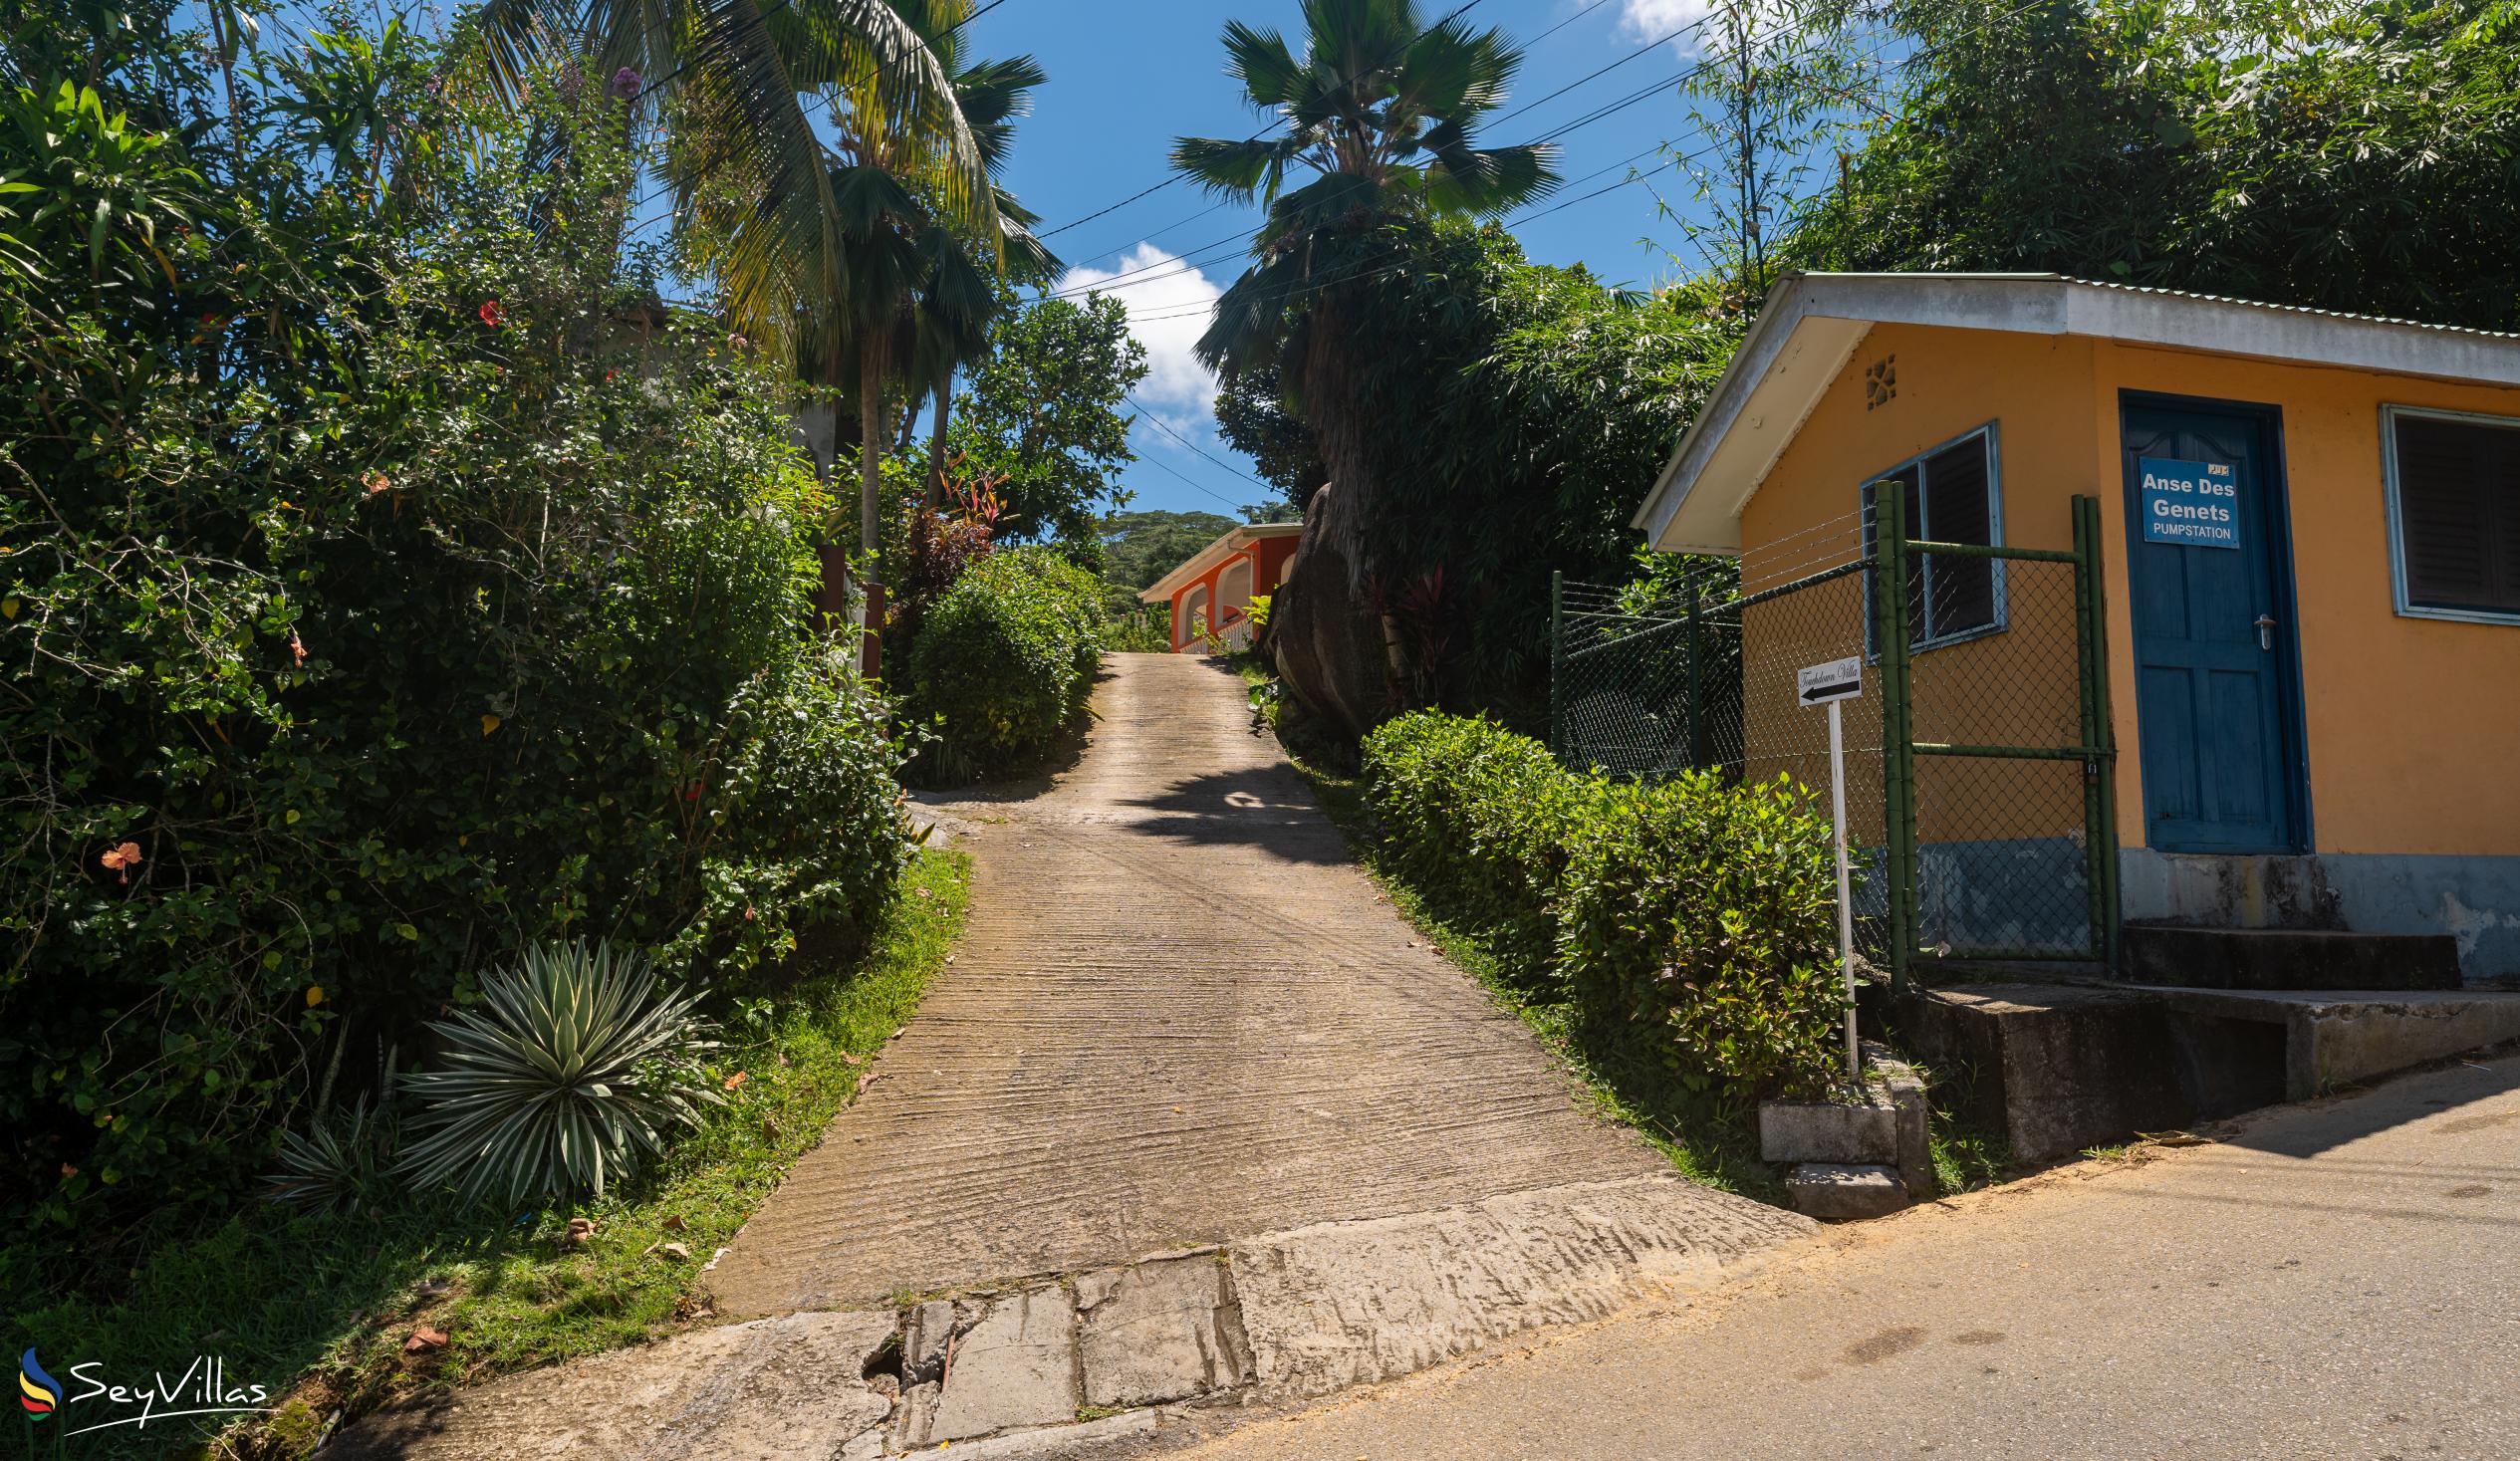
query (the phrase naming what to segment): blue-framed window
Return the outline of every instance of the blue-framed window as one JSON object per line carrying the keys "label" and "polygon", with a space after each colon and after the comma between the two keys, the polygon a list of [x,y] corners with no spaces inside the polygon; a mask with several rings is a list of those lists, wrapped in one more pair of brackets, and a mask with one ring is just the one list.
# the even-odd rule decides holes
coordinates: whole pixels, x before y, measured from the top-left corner
{"label": "blue-framed window", "polygon": [[2396,609],[2402,615],[2520,623],[2520,420],[2466,413],[2384,406],[2384,439]]}
{"label": "blue-framed window", "polygon": [[[1908,535],[1917,540],[1991,546],[2003,544],[1997,424],[1993,421],[1875,475],[1860,488],[1866,555],[1875,551],[1875,484],[1901,483]],[[1996,560],[1924,554],[1913,562],[1908,585],[1909,635],[1913,648],[1924,649],[1999,632],[2007,627],[2004,564]],[[1868,653],[1874,646],[1872,608],[1867,597]]]}

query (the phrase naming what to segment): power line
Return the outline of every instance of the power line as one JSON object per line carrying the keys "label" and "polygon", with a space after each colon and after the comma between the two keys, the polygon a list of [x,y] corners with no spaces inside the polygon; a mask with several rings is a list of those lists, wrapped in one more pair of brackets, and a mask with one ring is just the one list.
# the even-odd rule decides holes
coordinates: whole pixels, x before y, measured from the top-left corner
{"label": "power line", "polygon": [[[1193,263],[1187,256],[1242,243],[1243,234],[1237,233],[1176,255],[1169,266],[1163,263],[1149,264],[1086,285],[1045,293],[1044,298],[1069,298],[1088,293],[1107,291],[1124,282],[1146,283],[1197,271],[1215,258]],[[1537,100],[1482,124],[1492,125],[1525,114],[1708,24],[1711,14],[1652,39],[1629,54]],[[1643,101],[1683,81],[1712,63],[1703,63],[1633,93],[1521,145],[1536,145],[1557,139]],[[1543,38],[1593,10],[1606,0],[1596,0],[1543,34]],[[1266,129],[1249,140],[1267,135]]]}
{"label": "power line", "polygon": [[[1351,88],[1366,75],[1386,65],[1413,44],[1456,20],[1484,0],[1466,0],[1463,4],[1391,49],[1374,65],[1341,84],[1341,90]],[[1176,171],[1115,203],[1034,236],[1044,239],[1107,215],[1163,189],[1182,179],[1185,174]],[[1287,123],[1287,118],[1283,113],[1276,121],[1244,140],[1245,145],[1258,141]]]}
{"label": "power line", "polygon": [[1277,490],[1274,486],[1211,454],[1173,429],[1136,398],[1124,392],[1124,398],[1142,413],[1145,420],[1184,447],[1205,459],[1266,490],[1273,491]]}
{"label": "power line", "polygon": [[1245,505],[1237,503],[1189,477],[1158,458],[1150,456],[1142,456],[1135,459],[1154,466],[1194,489],[1232,508],[1239,513]]}
{"label": "power line", "polygon": [[[1549,27],[1535,36],[1528,42],[1524,43],[1524,49],[1528,50],[1537,46],[1568,26],[1602,8],[1610,0],[1589,0],[1589,2],[1570,15]],[[1142,235],[1140,239],[1151,239],[1159,236],[1163,233],[1182,224],[1214,212],[1230,203],[1231,199],[1219,200],[1219,202],[1188,217],[1180,220],[1173,224],[1168,224],[1164,228]],[[1247,140],[1256,140],[1268,134],[1268,131],[1273,130],[1278,126],[1284,124],[1283,118],[1269,128]],[[1098,251],[1088,257],[1099,257],[1103,254],[1112,251],[1107,249]],[[1123,206],[1128,202],[1135,200],[1134,197],[1129,199],[1124,199],[1122,204],[1114,205],[1114,207]],[[1519,115],[1519,111],[1526,111],[1531,109],[1527,106],[1514,114],[1508,114],[1508,116]],[[1205,249],[1214,245],[1201,245],[1199,249]],[[1075,226],[1074,224],[1062,225],[1063,229],[1067,227]],[[1090,219],[1078,219],[1079,224]],[[1141,197],[1146,195],[1142,192],[1134,196]],[[1113,211],[1107,208],[1104,212]],[[1461,12],[1456,11],[1455,17]],[[1540,99],[1545,102],[1548,98]],[[1538,102],[1530,105],[1537,106]],[[1102,216],[1097,214],[1090,216]],[[1191,250],[1195,252],[1199,250]]]}
{"label": "power line", "polygon": [[[1660,165],[1602,188],[1540,208],[1527,211],[1504,220],[1504,226],[1511,228],[1603,195],[1676,167],[1683,167],[1723,149],[1728,144],[1720,141],[1690,152],[1676,155]],[[1718,63],[1716,58],[1710,58],[1663,82],[1658,82],[1542,136],[1534,141],[1550,140],[1630,107]],[[1409,267],[1410,261],[1401,260],[1335,279],[1292,281],[1278,291],[1281,301],[1305,290],[1334,284],[1359,282]],[[1186,318],[1213,311],[1214,306],[1199,306],[1162,313],[1132,317],[1134,321],[1152,322]],[[2023,4],[2002,16],[1990,18],[1971,29],[1984,30],[1999,22],[2027,12],[2043,0],[2024,0]],[[1936,53],[1936,47],[1915,50],[1895,64],[1892,69],[1904,69]],[[1625,161],[1632,163],[1647,153],[1668,146],[1667,142],[1631,156]],[[1869,56],[1876,61],[1888,47],[1888,42],[1872,51]],[[1665,36],[1644,49],[1651,49],[1671,38]],[[1586,175],[1586,180],[1610,169],[1603,168]],[[1808,48],[1803,55],[1813,54]]]}

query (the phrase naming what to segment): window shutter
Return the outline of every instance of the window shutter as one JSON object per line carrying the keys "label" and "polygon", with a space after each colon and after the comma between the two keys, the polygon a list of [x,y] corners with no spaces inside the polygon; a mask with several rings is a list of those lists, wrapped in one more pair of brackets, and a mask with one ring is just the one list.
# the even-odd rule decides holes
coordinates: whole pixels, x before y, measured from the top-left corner
{"label": "window shutter", "polygon": [[2409,415],[2396,418],[2397,509],[2408,603],[2420,607],[2520,612],[2520,429]]}
{"label": "window shutter", "polygon": [[[1991,546],[1993,539],[1986,433],[1979,432],[1937,453],[1924,462],[1924,520],[1932,540]],[[1931,634],[1940,638],[1994,624],[1994,562],[1986,559],[1945,557],[1928,563]]]}

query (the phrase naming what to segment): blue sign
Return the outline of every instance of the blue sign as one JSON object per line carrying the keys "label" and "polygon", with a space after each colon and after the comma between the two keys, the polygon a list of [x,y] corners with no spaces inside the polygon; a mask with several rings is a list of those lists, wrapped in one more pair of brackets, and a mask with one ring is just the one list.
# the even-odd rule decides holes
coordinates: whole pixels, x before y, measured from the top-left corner
{"label": "blue sign", "polygon": [[2236,477],[2232,464],[2146,457],[2140,457],[2141,499],[2145,541],[2185,546],[2236,549],[2240,547]]}

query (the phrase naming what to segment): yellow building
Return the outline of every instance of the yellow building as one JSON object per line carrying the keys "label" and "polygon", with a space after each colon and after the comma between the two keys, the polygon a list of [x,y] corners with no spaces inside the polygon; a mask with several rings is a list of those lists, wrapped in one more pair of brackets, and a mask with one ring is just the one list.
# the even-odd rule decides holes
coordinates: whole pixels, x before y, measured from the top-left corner
{"label": "yellow building", "polygon": [[[2069,550],[2078,495],[2098,498],[2109,729],[2114,732],[2119,890],[2127,922],[2451,935],[2466,979],[2520,975],[2520,337],[2037,276],[1809,275],[1783,279],[1636,519],[1658,550],[1740,556],[1746,592],[1869,550],[1869,484],[1899,481],[1911,539]],[[1915,739],[2074,745],[2074,616],[2057,605],[2051,565],[1946,556],[1921,561],[1912,614]],[[2080,766],[2024,764],[1963,784],[1956,765],[1918,757],[1914,799],[1940,807],[1923,840],[1989,846],[2009,837],[2076,834],[2044,800],[2080,801]],[[1760,713],[1778,679],[1759,673],[1760,606],[1743,613],[1749,753],[1793,712]],[[1933,725],[1965,685],[1971,725]]]}

